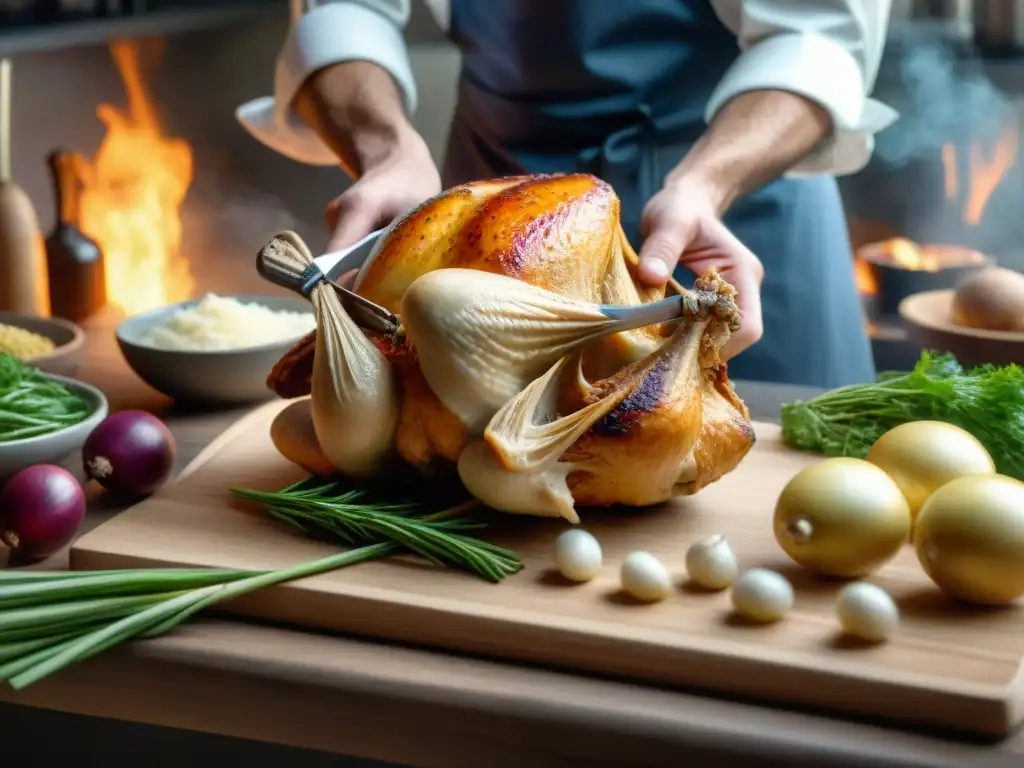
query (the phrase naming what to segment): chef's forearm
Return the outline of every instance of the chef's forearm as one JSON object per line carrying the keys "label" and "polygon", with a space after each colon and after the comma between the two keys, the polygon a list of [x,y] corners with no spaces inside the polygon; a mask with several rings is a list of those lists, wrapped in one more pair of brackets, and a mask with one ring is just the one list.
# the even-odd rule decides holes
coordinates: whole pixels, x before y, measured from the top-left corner
{"label": "chef's forearm", "polygon": [[759,90],[743,93],[729,101],[715,116],[708,129],[682,161],[666,178],[666,186],[678,185],[703,192],[720,215],[738,198],[781,175],[811,153],[831,132],[831,119],[823,108],[803,97],[780,90]]}
{"label": "chef's forearm", "polygon": [[390,74],[378,65],[362,61],[350,61],[324,68],[310,76],[299,91],[295,101],[296,110],[338,156],[342,168],[351,176],[356,177],[395,151],[414,130],[405,110],[401,96]]}

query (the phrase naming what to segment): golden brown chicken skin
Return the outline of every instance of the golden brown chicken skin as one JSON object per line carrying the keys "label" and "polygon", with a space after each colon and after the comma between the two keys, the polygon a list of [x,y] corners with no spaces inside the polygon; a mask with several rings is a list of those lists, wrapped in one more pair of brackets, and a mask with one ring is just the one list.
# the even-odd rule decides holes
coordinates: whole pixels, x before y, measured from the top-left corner
{"label": "golden brown chicken skin", "polygon": [[[614,392],[618,404],[595,423],[566,451],[561,461],[574,467],[567,475],[568,488],[578,505],[651,504],[695,492],[734,469],[755,443],[748,411],[733,390],[718,351],[739,320],[732,288],[712,272],[697,283],[712,300],[706,311],[676,323],[617,334],[592,343],[560,385],[559,408],[570,413]],[[642,287],[636,275],[637,258],[621,230],[619,200],[608,184],[587,174],[508,178],[462,185],[443,192],[393,225],[355,287],[359,294],[399,314],[407,288],[422,274],[450,267],[493,272],[573,298],[598,303],[632,305],[663,298],[666,290]],[[401,383],[399,426],[394,438],[396,452],[405,462],[425,470],[453,465],[470,442],[477,440],[431,390],[420,371],[415,351],[402,339],[375,338],[376,345],[392,363]],[[280,360],[267,382],[283,398],[309,394],[313,336],[301,340]],[[685,292],[673,282],[671,292]]]}

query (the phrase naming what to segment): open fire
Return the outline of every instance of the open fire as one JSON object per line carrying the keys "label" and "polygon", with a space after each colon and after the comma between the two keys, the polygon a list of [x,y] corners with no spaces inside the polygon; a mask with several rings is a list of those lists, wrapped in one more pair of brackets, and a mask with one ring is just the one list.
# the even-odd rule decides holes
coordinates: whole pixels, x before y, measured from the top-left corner
{"label": "open fire", "polygon": [[[960,245],[936,243],[918,243],[903,237],[894,237],[863,246],[857,250],[855,262],[857,286],[862,295],[876,296],[880,293],[881,274],[897,271],[918,273],[915,280],[899,280],[902,285],[918,285],[920,290],[946,287],[943,272],[960,273],[991,262],[990,258],[975,249]],[[980,224],[990,198],[1017,158],[1019,142],[1018,127],[1015,120],[1007,125],[989,149],[979,140],[972,141],[966,153],[960,152],[955,144],[947,143],[942,147],[943,189],[945,197],[967,226],[974,227]],[[890,297],[889,305],[898,303],[898,297]]]}
{"label": "open fire", "polygon": [[96,111],[107,132],[94,158],[80,162],[82,194],[79,227],[98,243],[104,255],[107,301],[129,316],[190,298],[194,285],[188,262],[181,254],[182,228],[180,209],[193,178],[192,148],[185,141],[164,136],[141,74],[138,43],[120,42],[111,45],[111,54],[125,86],[128,106],[123,111],[110,104],[101,104]]}

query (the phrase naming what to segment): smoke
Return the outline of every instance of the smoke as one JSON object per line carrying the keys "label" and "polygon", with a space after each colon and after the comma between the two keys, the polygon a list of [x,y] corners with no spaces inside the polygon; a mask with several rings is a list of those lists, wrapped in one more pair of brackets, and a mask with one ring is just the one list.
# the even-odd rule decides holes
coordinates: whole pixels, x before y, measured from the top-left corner
{"label": "smoke", "polygon": [[[912,28],[889,40],[874,95],[900,112],[899,120],[876,136],[875,153],[869,166],[859,173],[839,179],[849,220],[863,231],[863,237],[873,239],[899,234],[922,242],[943,242],[974,247],[1015,268],[1024,268],[1024,220],[1019,213],[1024,202],[1024,178],[1015,166],[1006,173],[986,201],[981,222],[977,226],[967,219],[968,198],[989,182],[975,183],[971,158],[977,146],[983,164],[994,155],[997,140],[1016,120],[1017,105],[987,77],[985,61],[937,37],[930,28]],[[942,153],[944,145],[954,146],[955,167],[953,196],[948,189],[950,174]]]}
{"label": "smoke", "polygon": [[208,209],[212,224],[223,232],[230,232],[231,236],[244,244],[257,243],[261,245],[284,229],[300,229],[299,221],[289,210],[285,201],[260,189],[246,188],[237,184],[228,189],[224,189],[218,199]]}
{"label": "smoke", "polygon": [[[1005,126],[1012,109],[1010,102],[986,77],[977,59],[958,58],[949,44],[934,40],[909,39],[893,44],[887,53],[892,56],[879,80],[878,96],[900,111],[900,120],[877,137],[876,159],[886,165],[899,167],[920,159],[933,160],[940,153],[942,145],[951,142],[963,147],[973,139],[991,143]],[[882,91],[894,90],[893,96]]]}
{"label": "smoke", "polygon": [[251,256],[274,235],[284,230],[302,231],[304,226],[283,199],[274,194],[218,174],[212,178],[197,178],[196,183],[190,191],[182,212],[185,235],[187,239],[186,250],[191,256],[191,260],[201,259],[236,260],[241,254],[247,258]]}
{"label": "smoke", "polygon": [[203,174],[191,189],[182,210],[183,232],[183,254],[188,258],[193,276],[202,289],[220,293],[260,292],[267,286],[257,275],[255,268],[255,255],[268,240],[283,230],[303,231],[304,226],[288,207],[287,203],[275,195],[220,175]]}

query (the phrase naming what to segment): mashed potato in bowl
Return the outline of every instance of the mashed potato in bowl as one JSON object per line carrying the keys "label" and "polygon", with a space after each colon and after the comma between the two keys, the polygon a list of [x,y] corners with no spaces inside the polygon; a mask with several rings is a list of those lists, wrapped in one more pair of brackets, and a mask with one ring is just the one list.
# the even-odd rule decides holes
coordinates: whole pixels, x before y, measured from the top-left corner
{"label": "mashed potato in bowl", "polygon": [[165,321],[150,328],[140,342],[159,349],[185,351],[222,351],[249,348],[300,338],[316,328],[316,320],[311,307],[309,312],[274,310],[262,304],[243,302],[235,298],[209,293],[197,304],[174,311]]}

